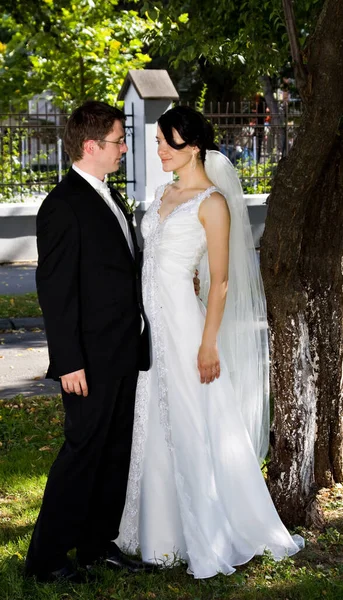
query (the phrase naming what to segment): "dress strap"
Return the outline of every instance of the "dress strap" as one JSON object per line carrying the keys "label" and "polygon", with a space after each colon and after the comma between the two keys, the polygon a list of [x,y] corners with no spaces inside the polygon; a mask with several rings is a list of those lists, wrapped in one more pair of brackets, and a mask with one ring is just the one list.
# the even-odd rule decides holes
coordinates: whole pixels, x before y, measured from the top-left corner
{"label": "dress strap", "polygon": [[160,201],[162,197],[167,186],[171,184],[173,182],[168,182],[166,183],[161,185],[156,188],[155,195],[155,199],[156,201]]}
{"label": "dress strap", "polygon": [[194,199],[194,201],[195,199],[197,204],[199,207],[201,203],[212,194],[215,192],[222,194],[222,192],[215,186],[211,186],[205,190],[204,191],[199,193]]}

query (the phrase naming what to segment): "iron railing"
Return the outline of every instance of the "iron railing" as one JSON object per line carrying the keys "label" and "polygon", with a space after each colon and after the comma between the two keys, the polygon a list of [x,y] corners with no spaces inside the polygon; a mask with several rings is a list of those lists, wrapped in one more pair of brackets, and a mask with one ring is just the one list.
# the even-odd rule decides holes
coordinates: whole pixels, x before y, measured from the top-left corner
{"label": "iron railing", "polygon": [[243,101],[239,103],[212,103],[204,108],[204,113],[214,127],[216,142],[221,152],[227,156],[237,169],[244,191],[250,193],[261,193],[270,191],[272,177],[281,158],[287,155],[294,141],[302,113],[302,106],[298,101],[284,102],[275,102],[273,112],[269,110],[264,102],[255,102]]}
{"label": "iron railing", "polygon": [[[212,122],[215,132],[215,138],[221,152],[228,156],[237,169],[244,191],[250,193],[269,192],[273,175],[280,158],[287,155],[294,141],[302,110],[299,102],[276,103],[274,112],[270,112],[264,103],[242,101],[238,103],[212,103],[204,107],[204,114]],[[0,112],[0,201],[20,201],[31,196],[45,196],[66,173],[70,165],[68,158],[64,150],[62,136],[68,114],[59,112],[51,103],[44,100],[31,101],[26,112]],[[132,180],[128,181],[126,177],[126,166],[124,157],[120,170],[110,176],[110,180],[125,192],[127,183],[135,183],[135,172]],[[134,150],[135,135],[133,106],[131,113],[127,114],[126,131],[128,142]]]}
{"label": "iron railing", "polygon": [[[34,103],[30,102],[26,112],[0,112],[0,201],[21,201],[27,198],[45,196],[62,178],[70,167],[70,162],[63,146],[63,131],[69,114],[60,112],[48,102],[38,101]],[[109,176],[109,181],[125,192],[127,183],[135,183],[126,179],[126,164],[124,156],[119,171]],[[125,129],[130,144],[134,147],[134,116],[133,109],[131,114],[127,114]]]}

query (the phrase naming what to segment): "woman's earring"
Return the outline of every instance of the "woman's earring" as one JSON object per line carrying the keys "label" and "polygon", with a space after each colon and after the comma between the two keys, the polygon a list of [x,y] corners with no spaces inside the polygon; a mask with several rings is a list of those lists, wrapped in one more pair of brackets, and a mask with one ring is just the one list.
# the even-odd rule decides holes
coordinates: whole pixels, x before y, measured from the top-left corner
{"label": "woman's earring", "polygon": [[195,170],[196,166],[196,153],[194,152],[192,153],[191,164],[191,169],[194,170]]}

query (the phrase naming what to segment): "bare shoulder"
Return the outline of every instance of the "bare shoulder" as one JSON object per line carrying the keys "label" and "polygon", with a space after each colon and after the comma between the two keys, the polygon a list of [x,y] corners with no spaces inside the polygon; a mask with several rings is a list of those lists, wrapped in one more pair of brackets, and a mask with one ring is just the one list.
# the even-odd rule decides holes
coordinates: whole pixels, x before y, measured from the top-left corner
{"label": "bare shoulder", "polygon": [[201,204],[199,210],[199,218],[201,221],[209,217],[213,217],[223,219],[223,218],[228,219],[230,218],[229,208],[227,202],[225,198],[221,193],[216,191],[206,198],[204,200]]}

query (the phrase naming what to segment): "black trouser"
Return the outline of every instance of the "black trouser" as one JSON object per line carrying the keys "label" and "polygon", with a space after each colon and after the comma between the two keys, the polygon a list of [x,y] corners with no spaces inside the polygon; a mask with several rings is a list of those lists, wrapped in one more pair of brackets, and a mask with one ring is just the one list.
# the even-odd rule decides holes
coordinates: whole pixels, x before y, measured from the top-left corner
{"label": "black trouser", "polygon": [[69,550],[76,547],[79,555],[85,558],[96,558],[108,546],[109,542],[117,537],[125,499],[130,458],[137,372],[131,375],[113,380],[109,383],[94,384],[88,397],[67,394],[62,391],[63,402],[65,409],[65,441],[50,471],[39,516],[33,534],[27,557],[27,568],[37,573],[54,570],[62,567],[67,561],[66,555]]}

